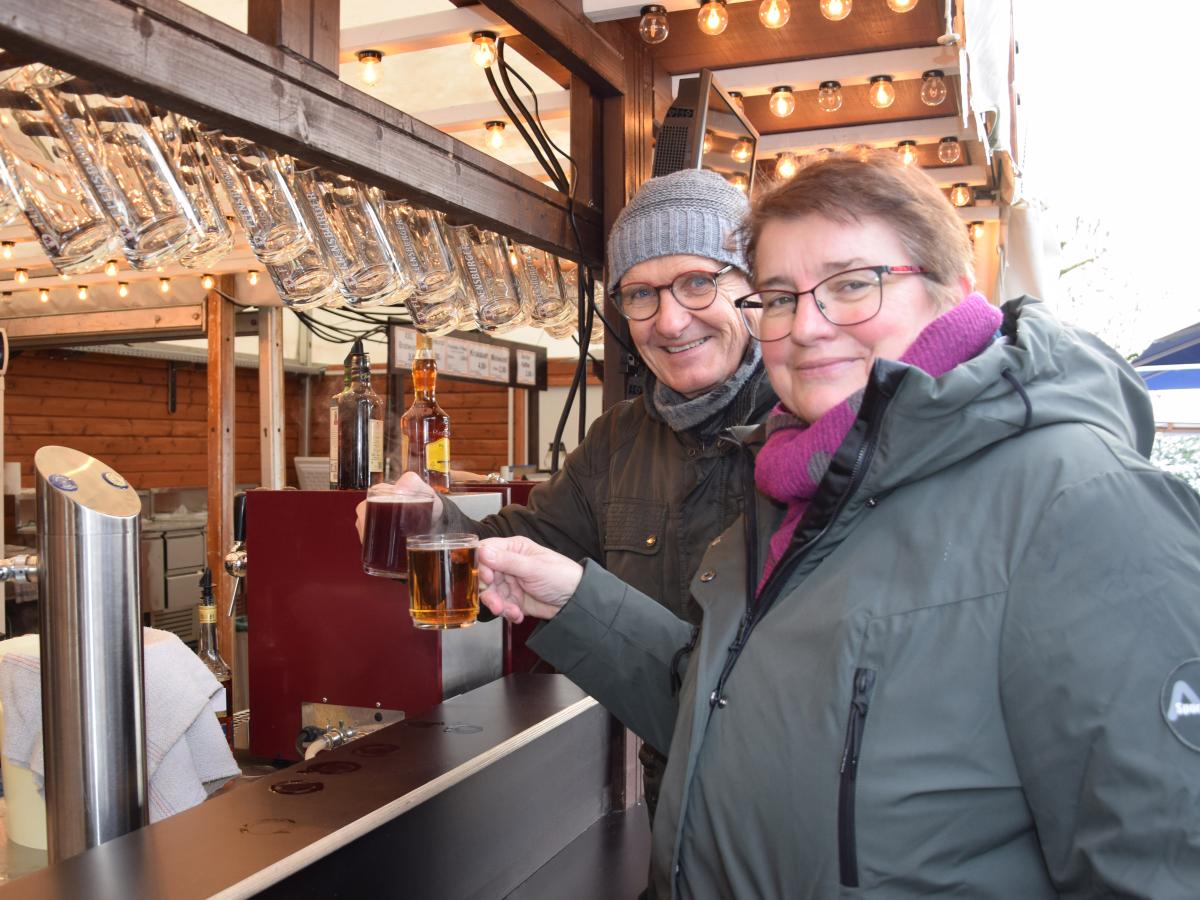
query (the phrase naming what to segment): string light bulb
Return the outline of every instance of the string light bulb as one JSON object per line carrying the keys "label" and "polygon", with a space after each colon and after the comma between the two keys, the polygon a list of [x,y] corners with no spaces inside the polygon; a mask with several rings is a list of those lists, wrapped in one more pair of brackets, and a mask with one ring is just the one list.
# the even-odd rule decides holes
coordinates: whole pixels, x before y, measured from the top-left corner
{"label": "string light bulb", "polygon": [[877,75],[871,77],[868,95],[871,105],[878,109],[885,109],[891,106],[895,100],[895,90],[892,75]]}
{"label": "string light bulb", "polygon": [[727,91],[728,95],[738,110],[744,113],[744,98],[742,92],[734,91]]}
{"label": "string light bulb", "polygon": [[823,17],[831,21],[840,21],[846,18],[850,14],[852,5],[852,0],[820,0],[819,8]]}
{"label": "string light bulb", "polygon": [[19,284],[25,284],[28,280],[28,271],[22,267],[15,270],[15,281]]}
{"label": "string light bulb", "polygon": [[771,113],[777,117],[784,118],[789,116],[795,111],[796,101],[791,86],[783,85],[772,88],[768,105]]}
{"label": "string light bulb", "polygon": [[956,207],[963,207],[971,205],[973,197],[971,189],[966,183],[955,183],[951,189],[949,197],[952,204]]}
{"label": "string light bulb", "polygon": [[118,282],[117,293],[120,298],[127,298],[129,295],[129,284],[126,282]]}
{"label": "string light bulb", "polygon": [[783,152],[777,156],[774,170],[776,177],[784,180],[788,180],[795,176],[799,168],[799,162],[796,156],[790,152]]}
{"label": "string light bulb", "polygon": [[886,0],[887,5],[890,10],[897,13],[907,13],[914,9],[919,0]]}
{"label": "string light bulb", "polygon": [[777,29],[786,25],[790,18],[790,6],[787,0],[762,0],[759,7],[758,16],[761,24],[768,29]]}
{"label": "string light bulb", "polygon": [[714,145],[714,136],[712,132],[707,129],[704,133],[702,141],[702,152],[705,154],[711,153]]}
{"label": "string light bulb", "polygon": [[46,288],[40,288],[38,292],[39,301],[43,303],[47,303],[50,298],[50,291]]}
{"label": "string light bulb", "polygon": [[105,264],[104,271],[105,275],[112,277],[117,275],[118,269],[118,262],[114,259],[109,259]]}
{"label": "string light bulb", "polygon": [[944,77],[944,71],[935,69],[923,72],[920,96],[922,103],[929,107],[937,106],[943,103],[948,95],[948,89]]}
{"label": "string light bulb", "polygon": [[729,179],[731,184],[739,191],[744,194],[748,193],[749,181],[746,175],[742,173],[734,173]]}
{"label": "string light bulb", "polygon": [[728,26],[728,12],[726,8],[727,0],[702,0],[698,16],[698,24],[701,31],[706,35],[715,36],[722,34]]}
{"label": "string light bulb", "polygon": [[250,286],[255,286],[258,284],[259,274],[257,270],[249,270],[247,273],[247,281]]}
{"label": "string light bulb", "polygon": [[170,292],[171,288],[170,278],[165,277],[159,279],[160,292],[163,294],[167,294]]}
{"label": "string light bulb", "polygon": [[69,280],[69,275],[66,273],[61,273],[59,274],[60,280],[64,281],[64,282]]}
{"label": "string light bulb", "polygon": [[738,139],[734,144],[731,151],[731,157],[735,162],[744,163],[749,161],[753,155],[754,145],[749,139],[744,137]]}
{"label": "string light bulb", "polygon": [[211,274],[206,273],[202,275],[201,281],[202,287],[206,290],[212,290],[215,286],[215,277]]}
{"label": "string light bulb", "polygon": [[506,122],[499,120],[493,120],[485,122],[484,127],[487,137],[487,142],[490,147],[495,150],[501,149],[504,146]]}
{"label": "string light bulb", "polygon": [[962,156],[962,148],[960,142],[956,137],[951,136],[942,138],[939,142],[937,152],[938,157],[941,162],[947,164],[954,164],[959,162]]}
{"label": "string light bulb", "polygon": [[471,38],[473,46],[472,59],[475,64],[482,68],[489,68],[497,59],[496,43],[497,36],[495,32],[487,31],[478,31],[471,34]]}
{"label": "string light bulb", "polygon": [[820,82],[817,99],[819,108],[826,113],[832,113],[838,111],[843,105],[840,81],[832,80]]}
{"label": "string light bulb", "polygon": [[968,226],[968,234],[973,243],[982,237],[984,233],[984,223],[981,221],[972,221]]}
{"label": "string light bulb", "polygon": [[362,64],[361,77],[363,82],[369,86],[373,86],[378,83],[382,76],[382,64],[383,52],[373,49],[358,51],[356,55],[358,62]]}
{"label": "string light bulb", "polygon": [[77,296],[80,301],[86,301],[89,296],[89,291],[87,285],[77,285]]}
{"label": "string light bulb", "polygon": [[917,146],[915,141],[911,140],[905,140],[898,143],[897,148],[898,153],[904,165],[910,166],[917,162]]}
{"label": "string light bulb", "polygon": [[3,259],[8,260],[12,258],[15,245],[13,241],[2,241],[0,244],[0,255]]}
{"label": "string light bulb", "polygon": [[640,12],[639,31],[640,36],[644,42],[650,45],[658,45],[667,39],[669,32],[669,24],[665,6],[659,5],[648,5],[642,7]]}

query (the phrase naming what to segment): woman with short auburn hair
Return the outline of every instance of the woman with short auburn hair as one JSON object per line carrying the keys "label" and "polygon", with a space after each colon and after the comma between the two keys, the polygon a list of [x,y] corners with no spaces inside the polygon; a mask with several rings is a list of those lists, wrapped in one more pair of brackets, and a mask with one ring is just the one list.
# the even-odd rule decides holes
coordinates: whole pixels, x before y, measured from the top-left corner
{"label": "woman with short auburn hair", "polygon": [[819,160],[755,203],[748,224],[754,291],[736,300],[781,403],[752,434],[727,434],[754,456],[757,491],[741,520],[711,544],[691,588],[704,622],[694,630],[590,562],[582,566],[518,539],[484,542],[479,551],[485,603],[509,619],[548,618],[529,644],[654,746],[671,751],[654,824],[651,893],[658,898],[970,897],[975,898],[1134,897],[1195,898],[1200,875],[1200,497],[1146,460],[1155,431],[1148,396],[1137,374],[1105,344],[1059,322],[1038,302],[1025,297],[998,308],[973,291],[965,227],[927,175],[884,158]]}

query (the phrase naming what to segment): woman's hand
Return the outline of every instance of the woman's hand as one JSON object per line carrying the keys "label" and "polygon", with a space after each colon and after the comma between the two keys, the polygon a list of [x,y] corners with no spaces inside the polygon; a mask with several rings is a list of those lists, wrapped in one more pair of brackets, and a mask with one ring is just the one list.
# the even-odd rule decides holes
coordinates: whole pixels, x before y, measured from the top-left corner
{"label": "woman's hand", "polygon": [[[398,488],[420,494],[429,494],[433,499],[432,520],[435,524],[442,518],[443,506],[439,494],[414,472],[409,471],[402,474],[395,484]],[[364,536],[366,508],[365,499],[356,506],[356,528],[361,544]]]}
{"label": "woman's hand", "polygon": [[524,537],[488,538],[479,544],[478,565],[482,601],[493,613],[519,624],[527,616],[543,619],[552,619],[577,589],[583,573],[581,565]]}

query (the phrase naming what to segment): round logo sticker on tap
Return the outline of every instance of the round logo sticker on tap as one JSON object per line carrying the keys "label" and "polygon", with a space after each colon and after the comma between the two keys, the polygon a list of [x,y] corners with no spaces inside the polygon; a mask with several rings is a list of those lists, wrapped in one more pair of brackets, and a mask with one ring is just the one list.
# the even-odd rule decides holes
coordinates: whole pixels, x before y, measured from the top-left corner
{"label": "round logo sticker on tap", "polygon": [[102,474],[102,479],[111,486],[120,489],[129,489],[129,484],[125,479],[116,473],[111,471],[107,471]]}
{"label": "round logo sticker on tap", "polygon": [[65,492],[73,492],[78,490],[78,484],[71,478],[65,475],[56,473],[49,476],[47,480],[52,487]]}

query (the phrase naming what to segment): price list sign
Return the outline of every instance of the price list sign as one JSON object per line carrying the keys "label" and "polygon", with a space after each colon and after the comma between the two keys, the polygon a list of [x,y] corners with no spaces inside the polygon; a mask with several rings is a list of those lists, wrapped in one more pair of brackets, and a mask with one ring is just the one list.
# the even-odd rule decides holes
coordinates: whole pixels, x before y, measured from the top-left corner
{"label": "price list sign", "polygon": [[[486,383],[543,390],[546,386],[546,349],[501,340],[480,334],[456,334],[432,339],[439,375]],[[389,345],[389,364],[392,371],[410,369],[416,352],[416,331],[410,327],[392,325]]]}

